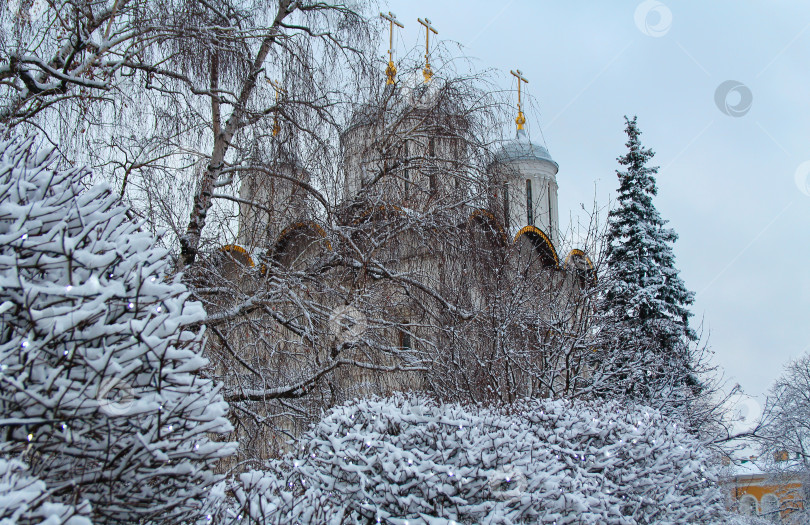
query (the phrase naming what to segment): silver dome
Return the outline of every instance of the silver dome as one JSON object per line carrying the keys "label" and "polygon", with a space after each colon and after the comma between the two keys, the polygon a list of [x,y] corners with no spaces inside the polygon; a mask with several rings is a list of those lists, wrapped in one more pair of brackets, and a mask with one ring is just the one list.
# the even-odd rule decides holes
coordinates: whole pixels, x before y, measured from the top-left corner
{"label": "silver dome", "polygon": [[522,129],[517,131],[517,135],[516,139],[506,142],[495,154],[494,161],[502,163],[525,160],[538,160],[548,162],[552,164],[559,170],[559,165],[551,157],[547,149],[540,145],[530,142],[525,130]]}

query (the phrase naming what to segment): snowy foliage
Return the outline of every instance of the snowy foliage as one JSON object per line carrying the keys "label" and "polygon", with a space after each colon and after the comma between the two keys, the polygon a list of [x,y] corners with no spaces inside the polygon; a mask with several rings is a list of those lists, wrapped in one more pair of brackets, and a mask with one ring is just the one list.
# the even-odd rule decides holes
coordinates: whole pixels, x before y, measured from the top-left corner
{"label": "snowy foliage", "polygon": [[617,361],[625,369],[624,380],[617,385],[621,391],[648,402],[663,392],[691,387],[698,388],[690,346],[698,338],[687,322],[691,314],[688,309],[694,297],[679,277],[672,246],[677,239],[675,231],[667,227],[652,201],[657,192],[654,176],[659,168],[646,165],[654,155],[653,151],[642,147],[639,137],[640,133],[635,118],[626,120],[627,154],[617,159],[626,171],[617,171],[620,184],[617,208],[609,212],[606,261],[611,284],[603,308],[611,313],[615,321],[610,329],[613,340],[611,352],[629,353],[626,359]]}
{"label": "snowy foliage", "polygon": [[[733,513],[731,513],[724,523],[727,525],[770,525],[774,523],[774,521],[764,518],[756,516],[745,516]],[[792,524],[798,525],[801,523],[807,523],[807,520],[799,521],[788,520],[787,524],[794,525]]]}
{"label": "snowy foliage", "polygon": [[49,495],[44,482],[28,474],[28,468],[26,464],[18,459],[0,457],[0,524],[9,525],[20,522],[25,523],[43,523],[49,525],[88,525],[92,522],[87,518],[90,508],[85,501],[78,510],[72,506],[48,501]]}
{"label": "snowy foliage", "polygon": [[[208,434],[230,431],[225,404],[213,383],[197,374],[207,362],[200,354],[203,331],[185,329],[205,316],[199,303],[187,302],[188,293],[177,277],[169,277],[166,251],[155,248],[155,240],[127,217],[127,211],[105,186],[82,188],[82,170],[61,171],[53,168],[54,155],[33,146],[33,140],[0,142],[0,405],[0,439],[4,469],[1,499],[5,501],[27,483],[29,505],[51,505],[34,492],[47,492],[52,503],[92,508],[94,522],[133,522],[154,518],[177,522],[177,516],[188,516],[199,498],[216,479],[209,468],[216,459],[232,453],[232,445],[210,442]],[[28,464],[27,472],[16,460],[19,456]]]}
{"label": "snowy foliage", "polygon": [[[456,523],[711,523],[724,513],[721,494],[716,488],[714,470],[707,467],[708,455],[688,433],[658,413],[640,406],[625,408],[614,402],[595,404],[566,401],[531,401],[505,410],[439,405],[424,397],[399,395],[392,398],[358,401],[333,409],[300,440],[295,454],[271,463],[267,472],[245,472],[230,488],[233,494],[228,509],[217,512],[225,522],[280,523]],[[225,490],[220,488],[218,502],[223,502]]]}
{"label": "snowy foliage", "polygon": [[750,431],[759,447],[759,458],[765,470],[771,472],[777,483],[787,484],[787,482],[798,483],[800,488],[791,490],[780,497],[780,506],[782,511],[791,510],[792,523],[810,523],[810,511],[796,512],[795,507],[807,509],[810,498],[810,430],[810,399],[807,395],[810,391],[810,354],[805,354],[786,365],[781,376],[771,386],[762,418],[757,426]]}
{"label": "snowy foliage", "polygon": [[810,400],[807,395],[810,390],[810,354],[805,354],[787,365],[782,375],[771,387],[761,425],[756,431],[762,450],[762,455],[767,458],[772,458],[778,452],[786,452],[791,459],[796,458],[795,462],[776,462],[772,467],[789,466],[794,469],[810,472]]}

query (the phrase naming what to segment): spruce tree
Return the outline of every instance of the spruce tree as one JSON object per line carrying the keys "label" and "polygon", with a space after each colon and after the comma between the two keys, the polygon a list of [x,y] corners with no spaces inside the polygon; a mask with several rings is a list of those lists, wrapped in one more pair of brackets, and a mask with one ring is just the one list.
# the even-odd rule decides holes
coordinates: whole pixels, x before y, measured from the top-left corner
{"label": "spruce tree", "polygon": [[657,192],[655,177],[659,168],[647,165],[654,155],[654,151],[642,147],[636,116],[630,119],[625,116],[628,153],[617,159],[624,170],[617,170],[620,185],[618,191],[618,206],[609,213],[606,260],[609,276],[605,305],[612,322],[608,334],[608,362],[617,369],[615,386],[620,393],[656,404],[680,399],[689,398],[699,387],[692,356],[698,337],[689,325],[689,308],[695,295],[687,289],[675,265],[673,246],[678,237],[673,229],[669,229],[652,202]]}

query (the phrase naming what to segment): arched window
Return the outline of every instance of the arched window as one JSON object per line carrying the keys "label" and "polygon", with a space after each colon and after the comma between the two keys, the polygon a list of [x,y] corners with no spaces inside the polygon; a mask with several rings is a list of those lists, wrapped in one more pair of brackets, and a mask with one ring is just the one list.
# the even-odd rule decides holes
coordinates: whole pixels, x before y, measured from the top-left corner
{"label": "arched window", "polygon": [[508,185],[504,185],[503,194],[504,221],[505,228],[508,230],[510,221],[509,220],[510,216],[509,203],[509,190]]}
{"label": "arched window", "polygon": [[532,200],[532,187],[531,180],[527,178],[526,183],[526,191],[527,213],[527,225],[534,225],[533,205]]}
{"label": "arched window", "polygon": [[410,333],[403,331],[399,331],[399,348],[402,350],[408,351],[412,349],[412,344],[411,337]]}
{"label": "arched window", "polygon": [[781,517],[779,511],[779,502],[777,496],[770,493],[764,495],[762,498],[762,503],[761,516],[771,521],[777,523],[781,523]]}
{"label": "arched window", "polygon": [[408,167],[409,161],[409,142],[406,140],[403,147],[403,160],[405,167],[403,171],[404,185],[404,192],[406,199],[409,191],[410,181],[410,171]]}
{"label": "arched window", "polygon": [[551,194],[552,188],[550,181],[548,184],[548,203],[549,223],[548,234],[550,239],[553,239],[554,231],[553,220],[552,197],[552,192]]}
{"label": "arched window", "polygon": [[757,514],[757,501],[755,497],[749,494],[744,494],[739,500],[739,513],[746,516],[753,516]]}

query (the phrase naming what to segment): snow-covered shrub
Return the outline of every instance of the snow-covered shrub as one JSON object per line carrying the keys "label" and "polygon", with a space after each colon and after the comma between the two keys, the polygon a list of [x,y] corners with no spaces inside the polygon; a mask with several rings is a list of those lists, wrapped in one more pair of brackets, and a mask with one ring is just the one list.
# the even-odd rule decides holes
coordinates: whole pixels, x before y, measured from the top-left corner
{"label": "snow-covered shrub", "polygon": [[[725,525],[772,525],[774,522],[768,519],[756,516],[745,516],[733,513],[729,513],[728,517],[724,522]],[[793,522],[792,520],[787,523],[799,525],[802,524],[807,524],[806,520]]]}
{"label": "snow-covered shrub", "polygon": [[23,461],[2,455],[0,459],[0,525],[9,525],[17,523],[44,523],[50,525],[88,525],[92,522],[87,517],[91,507],[85,502],[80,503],[79,508],[69,505],[51,502],[44,482],[28,474],[28,467]]}
{"label": "snow-covered shrub", "polygon": [[255,523],[455,523],[704,523],[716,521],[724,512],[714,473],[708,466],[708,453],[688,434],[657,412],[640,407],[623,407],[614,402],[595,404],[567,401],[533,401],[508,409],[463,408],[457,405],[439,405],[421,396],[359,401],[333,409],[301,439],[296,454],[271,464],[266,472],[246,472],[233,485],[232,517],[253,518]]}
{"label": "snow-covered shrub", "polygon": [[155,240],[132,220],[107,186],[82,187],[82,170],[61,171],[52,167],[54,156],[33,146],[31,140],[0,142],[0,428],[7,471],[10,457],[20,457],[26,462],[35,490],[47,490],[51,503],[92,507],[93,522],[137,522],[148,519],[173,523],[192,516],[197,503],[217,479],[209,468],[219,458],[232,453],[232,444],[211,442],[207,435],[232,429],[225,416],[227,406],[214,383],[197,375],[206,361],[201,355],[202,330],[183,328],[204,318],[201,304],[187,301],[188,293],[177,277],[169,278],[166,251],[155,246]]}

